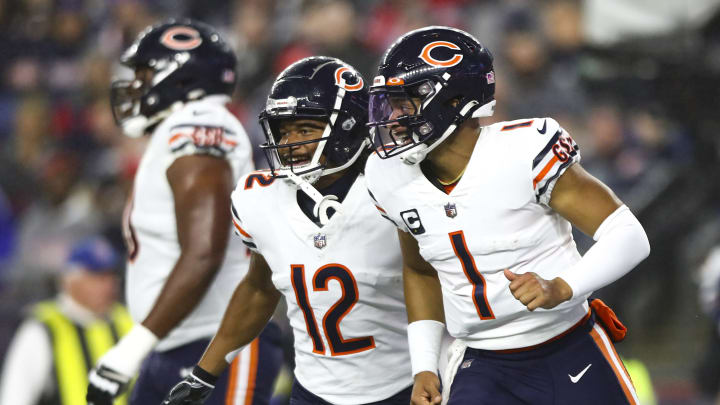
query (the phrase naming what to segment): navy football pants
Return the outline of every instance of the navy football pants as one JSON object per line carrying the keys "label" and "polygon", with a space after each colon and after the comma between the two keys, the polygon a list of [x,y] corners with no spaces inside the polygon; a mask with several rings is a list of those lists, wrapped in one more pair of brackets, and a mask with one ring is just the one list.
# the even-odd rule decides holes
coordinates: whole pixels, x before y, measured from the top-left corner
{"label": "navy football pants", "polygon": [[468,348],[452,383],[448,405],[574,405],[578,404],[589,405],[638,404],[637,396],[627,373],[608,336],[600,325],[595,323],[594,318],[590,317],[561,338],[529,350],[506,352],[491,351]]}
{"label": "navy football pants", "polygon": [[[270,400],[275,380],[283,361],[280,328],[271,321],[259,336],[239,354],[227,370],[219,378],[212,394],[204,404],[208,405],[267,405]],[[200,359],[210,341],[205,338],[165,352],[153,352],[144,360],[130,399],[130,405],[160,405],[173,386],[183,379]]]}

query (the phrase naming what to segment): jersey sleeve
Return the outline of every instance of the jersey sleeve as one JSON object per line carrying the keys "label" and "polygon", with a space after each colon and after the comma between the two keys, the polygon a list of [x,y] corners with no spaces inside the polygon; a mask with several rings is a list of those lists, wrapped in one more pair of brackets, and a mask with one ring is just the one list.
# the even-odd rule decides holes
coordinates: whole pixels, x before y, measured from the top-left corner
{"label": "jersey sleeve", "polygon": [[167,147],[171,158],[167,163],[168,167],[175,160],[180,157],[190,155],[209,155],[226,159],[238,146],[240,137],[244,136],[242,126],[233,123],[229,112],[222,107],[212,107],[204,105],[202,106],[190,107],[180,112],[177,117],[173,116],[167,137]]}
{"label": "jersey sleeve", "polygon": [[257,246],[253,238],[243,227],[243,222],[240,215],[241,209],[241,197],[242,190],[236,189],[231,196],[231,210],[234,232],[249,249],[254,252],[259,253]]}
{"label": "jersey sleeve", "polygon": [[388,215],[387,211],[383,208],[377,200],[374,195],[370,190],[368,187],[368,192],[379,214],[384,218],[389,221],[396,227],[406,232],[408,232],[408,231],[404,226],[400,225]]}
{"label": "jersey sleeve", "polygon": [[532,184],[535,197],[537,202],[545,205],[549,204],[551,194],[557,180],[567,168],[581,160],[579,147],[569,134],[553,118],[546,118],[542,120],[535,120],[535,125],[528,130],[533,140],[531,153],[534,157],[532,161]]}

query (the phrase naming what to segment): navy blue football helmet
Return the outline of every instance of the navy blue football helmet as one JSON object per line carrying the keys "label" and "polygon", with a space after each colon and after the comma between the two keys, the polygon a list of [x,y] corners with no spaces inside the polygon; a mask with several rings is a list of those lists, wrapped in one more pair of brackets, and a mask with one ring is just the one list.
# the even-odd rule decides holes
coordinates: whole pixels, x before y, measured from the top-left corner
{"label": "navy blue football helmet", "polygon": [[470,34],[457,29],[439,26],[432,26],[409,32],[397,40],[384,55],[370,90],[369,121],[370,133],[379,156],[383,158],[398,156],[409,164],[419,163],[436,146],[454,132],[457,127],[469,118],[492,116],[494,108],[495,79],[492,54]]}
{"label": "navy blue football helmet", "polygon": [[236,59],[235,54],[216,31],[208,25],[200,22],[185,19],[183,20],[170,20],[147,28],[139,34],[136,40],[121,57],[121,63],[136,71],[135,80],[116,80],[112,83],[111,96],[111,104],[115,121],[128,136],[137,137],[142,136],[148,128],[167,117],[177,104],[199,99],[207,95],[231,95],[234,89],[236,77],[235,73]]}
{"label": "navy blue football helmet", "polygon": [[[292,64],[281,73],[275,81],[268,96],[266,106],[259,116],[259,120],[267,141],[261,147],[265,153],[273,175],[277,177],[283,177],[283,171],[288,170],[313,184],[320,176],[338,172],[351,166],[368,150],[367,127],[367,116],[368,94],[365,82],[359,73],[351,66],[336,58],[321,56],[303,58]],[[320,138],[302,142],[282,143],[278,128],[282,120],[302,118],[324,121],[326,125]],[[300,166],[287,163],[293,161],[292,152],[299,144],[319,143],[309,162]]]}

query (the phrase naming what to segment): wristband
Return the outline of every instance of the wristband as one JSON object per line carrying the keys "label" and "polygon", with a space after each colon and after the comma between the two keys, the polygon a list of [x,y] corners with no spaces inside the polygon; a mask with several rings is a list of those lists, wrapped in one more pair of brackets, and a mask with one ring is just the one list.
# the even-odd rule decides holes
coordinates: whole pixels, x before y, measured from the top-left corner
{"label": "wristband", "polygon": [[99,364],[103,365],[117,372],[125,375],[129,377],[136,375],[143,360],[155,346],[159,340],[154,333],[141,324],[135,324],[129,332],[112,348],[99,360]]}
{"label": "wristband", "polygon": [[215,376],[201,368],[200,366],[196,365],[191,373],[191,374],[197,381],[206,386],[212,389],[214,389],[218,378],[219,377]]}
{"label": "wristband", "polygon": [[441,322],[433,320],[419,320],[409,324],[407,329],[412,371],[413,376],[423,371],[428,371],[437,374],[442,338],[446,326]]}

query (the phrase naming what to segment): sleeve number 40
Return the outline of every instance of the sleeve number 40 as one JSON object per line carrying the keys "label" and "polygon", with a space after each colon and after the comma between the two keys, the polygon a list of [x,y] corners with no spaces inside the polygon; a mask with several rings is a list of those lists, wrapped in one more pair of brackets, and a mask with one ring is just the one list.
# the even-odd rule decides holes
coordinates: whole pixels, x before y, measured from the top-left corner
{"label": "sleeve number 40", "polygon": [[[342,289],[342,296],[326,313],[322,321],[323,330],[332,356],[352,354],[375,348],[374,338],[370,336],[348,339],[343,338],[339,325],[344,316],[348,314],[358,300],[358,293],[357,284],[351,272],[346,267],[339,264],[328,264],[318,269],[313,277],[312,286],[314,291],[327,291],[330,280],[334,279],[339,282]],[[325,354],[325,347],[311,306],[309,302],[305,281],[305,272],[304,265],[291,265],[291,275],[292,283],[298,305],[303,313],[308,333],[313,343],[313,352],[319,354]]]}

